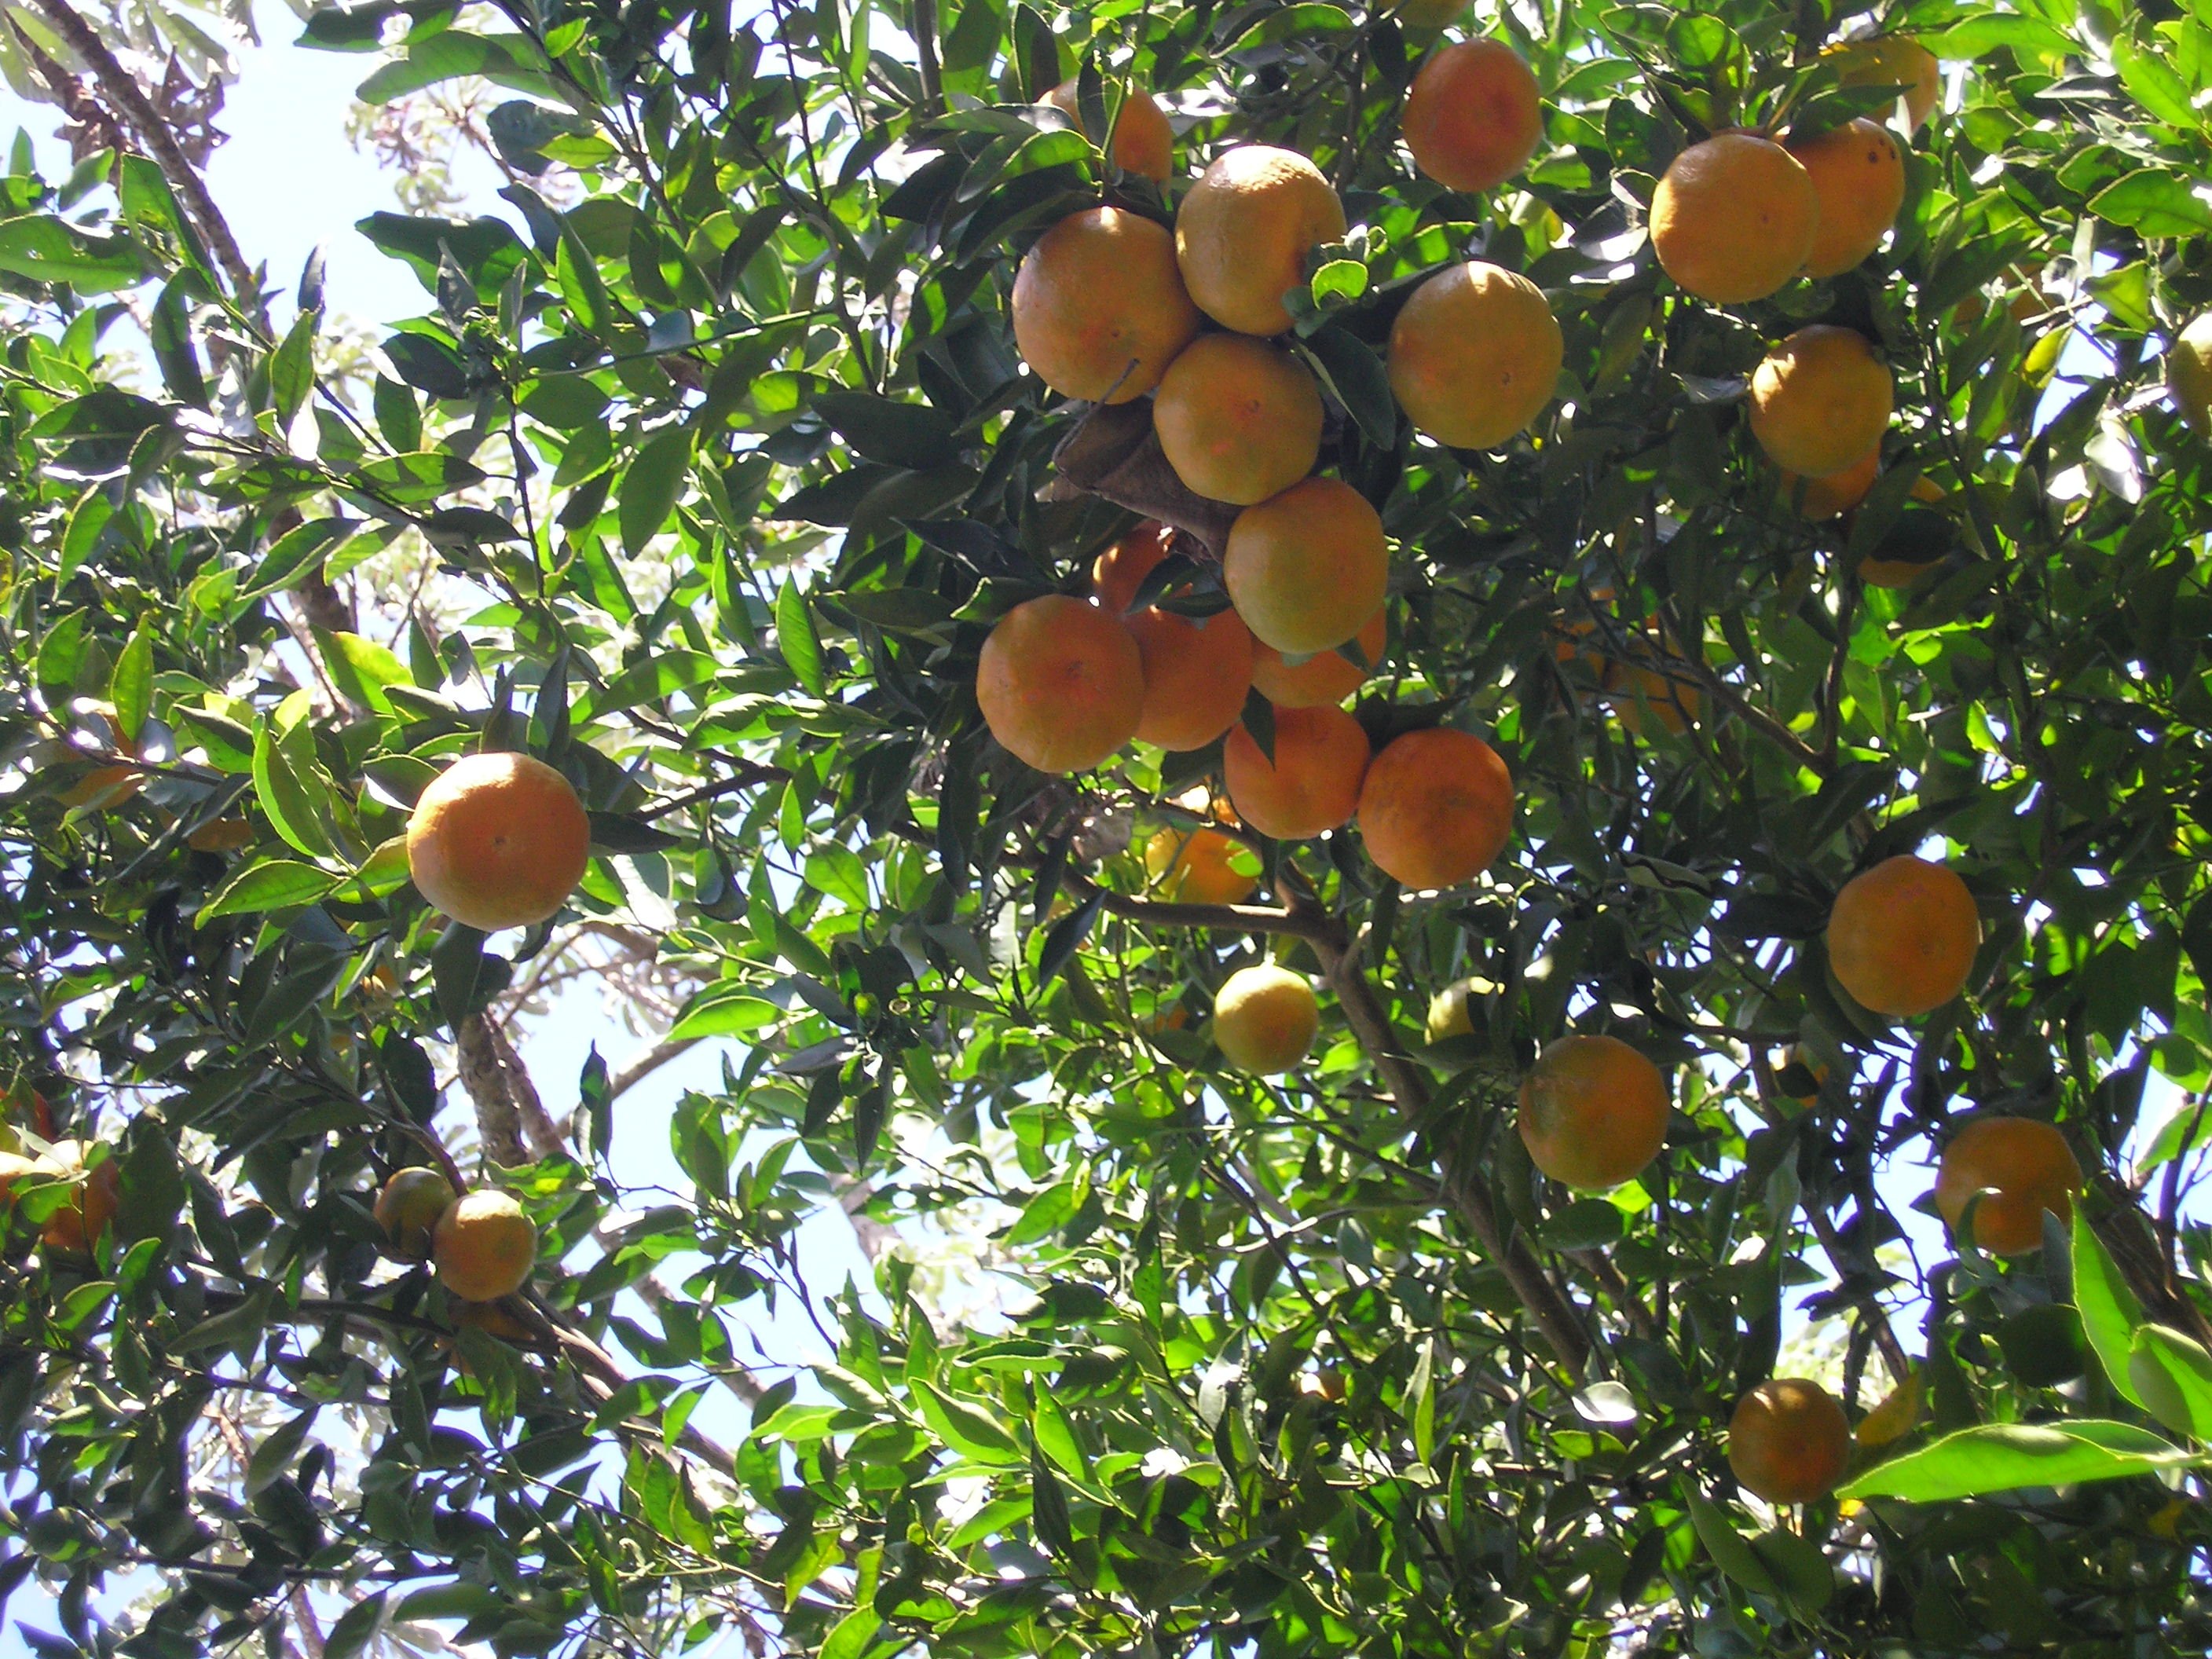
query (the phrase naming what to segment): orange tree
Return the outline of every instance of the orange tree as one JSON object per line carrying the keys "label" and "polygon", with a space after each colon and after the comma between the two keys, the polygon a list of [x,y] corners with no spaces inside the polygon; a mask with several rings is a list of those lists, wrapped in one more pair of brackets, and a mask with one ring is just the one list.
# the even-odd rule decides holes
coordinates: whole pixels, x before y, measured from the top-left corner
{"label": "orange tree", "polygon": [[[64,0],[39,0],[112,142],[65,179],[7,174],[0,430],[8,1246],[0,1266],[0,1592],[78,1650],[351,1655],[429,1626],[502,1653],[672,1651],[713,1638],[818,1654],[2201,1654],[2212,1368],[2192,1187],[2211,1073],[2206,416],[2212,23],[2201,7],[2058,0],[1522,6],[1111,3],[374,3],[313,15],[308,45],[362,53],[372,100],[471,75],[513,89],[489,130],[511,179],[500,214],[459,223],[375,214],[333,258],[404,260],[425,296],[365,378],[319,374],[320,263],[283,290],[243,269],[199,180]],[[724,1042],[722,1086],[684,1095],[668,1127],[681,1194],[623,1188],[623,1076],[532,1077],[525,1004],[553,981],[650,962],[678,1044]],[[838,1205],[871,1222],[982,1231],[999,1312],[955,1322],[896,1250],[866,1291],[804,1284],[796,1230]],[[751,1352],[746,1330],[801,1297],[836,1363]],[[1149,392],[1209,315],[1272,346],[1205,345],[1156,434]],[[1022,285],[1024,257],[1052,231],[1075,264]]]}

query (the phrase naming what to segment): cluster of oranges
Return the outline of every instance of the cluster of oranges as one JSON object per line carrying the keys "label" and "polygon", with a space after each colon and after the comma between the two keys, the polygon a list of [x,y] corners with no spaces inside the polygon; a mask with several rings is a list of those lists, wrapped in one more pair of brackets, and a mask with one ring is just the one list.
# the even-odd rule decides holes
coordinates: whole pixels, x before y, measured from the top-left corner
{"label": "cluster of oranges", "polygon": [[409,1261],[432,1261],[441,1283],[455,1297],[467,1304],[489,1304],[518,1291],[527,1279],[537,1257],[537,1230],[514,1196],[495,1189],[479,1189],[459,1194],[441,1172],[423,1166],[397,1170],[388,1180],[375,1201],[374,1215],[395,1254]]}

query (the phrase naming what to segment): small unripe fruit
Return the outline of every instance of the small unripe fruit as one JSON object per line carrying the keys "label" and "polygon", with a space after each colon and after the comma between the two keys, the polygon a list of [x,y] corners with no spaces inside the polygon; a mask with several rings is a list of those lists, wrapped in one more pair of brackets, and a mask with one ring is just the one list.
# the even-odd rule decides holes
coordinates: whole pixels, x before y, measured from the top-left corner
{"label": "small unripe fruit", "polygon": [[433,1233],[438,1221],[455,1196],[452,1186],[438,1170],[422,1167],[410,1167],[393,1173],[374,1202],[374,1215],[396,1254],[406,1259],[419,1261],[429,1257]]}

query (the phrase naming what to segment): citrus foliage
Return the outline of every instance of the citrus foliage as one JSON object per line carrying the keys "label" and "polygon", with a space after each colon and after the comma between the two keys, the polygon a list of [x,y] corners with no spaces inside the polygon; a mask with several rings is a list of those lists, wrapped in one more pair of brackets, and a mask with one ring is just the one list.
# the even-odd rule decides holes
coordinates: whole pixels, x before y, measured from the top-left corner
{"label": "citrus foliage", "polygon": [[[31,1238],[75,1199],[50,1166],[15,1179],[0,1370],[10,1480],[0,1586],[48,1585],[69,1637],[99,1648],[91,1601],[137,1568],[161,1587],[126,1650],[159,1656],[280,1637],[296,1585],[343,1601],[325,1659],[425,1620],[506,1653],[670,1649],[733,1625],[764,1645],[823,1654],[1531,1653],[2203,1652],[2212,1626],[2191,1562],[2208,1523],[2160,1482],[2212,1434],[2197,1276],[2208,1235],[2175,1211],[2197,1117],[2160,1138],[2142,1194],[2121,1160],[2154,1072],[2191,1091],[2212,1083],[2206,443],[2160,394],[2160,351],[2212,293],[2203,241],[2212,17],[2094,4],[1540,6],[1482,21],[1530,63],[1547,103],[1534,159],[1490,194],[1456,196],[1414,172],[1395,140],[1431,29],[1334,4],[842,7],[808,8],[373,5],[315,16],[311,44],[387,55],[372,96],[480,74],[516,91],[491,132],[518,174],[579,169],[585,197],[563,212],[518,181],[501,218],[363,222],[425,291],[369,389],[317,382],[318,272],[288,302],[229,294],[150,163],[5,180],[6,911],[19,1132],[102,1144],[122,1200],[89,1254]],[[1387,645],[1356,707],[1370,742],[1446,722],[1494,747],[1518,797],[1514,836],[1478,882],[1416,896],[1381,874],[1355,832],[1251,846],[1263,890],[1234,910],[1147,893],[1146,843],[1222,753],[1130,749],[1097,771],[1048,780],[988,740],[974,693],[985,634],[1016,603],[1083,588],[1137,491],[1085,470],[1104,431],[1019,368],[1008,304],[1025,246],[1101,199],[1161,222],[1200,162],[1245,140],[1310,155],[1341,194],[1351,230],[1307,261],[1291,339],[1328,393],[1319,461],[1378,510],[1394,547]],[[590,812],[594,854],[569,914],[644,917],[698,986],[673,1035],[732,1040],[724,1089],[686,1097],[672,1127],[687,1195],[624,1194],[605,1164],[626,1125],[600,1066],[579,1080],[574,1140],[491,1169],[432,1063],[556,931],[487,937],[432,912],[407,880],[409,807],[445,763],[475,749],[525,749],[565,773]],[[1895,235],[1864,264],[1727,308],[1683,295],[1640,231],[1670,158],[1715,127],[1782,120],[1802,137],[1889,109],[1902,81],[1842,85],[1832,38],[1912,30],[1955,69],[1955,97],[1911,142]],[[1401,421],[1382,357],[1409,291],[1472,251],[1544,291],[1565,350],[1557,398],[1496,452],[1443,451]],[[752,1376],[744,1328],[789,1279],[793,1231],[843,1196],[887,1218],[990,1216],[1010,1315],[976,1330],[934,1325],[904,1266],[818,1304],[836,1365]],[[1976,1109],[2057,1122],[2088,1176],[2074,1249],[1911,1261],[1892,1207],[1923,1188],[1934,1138]],[[1747,382],[1771,345],[1814,324],[1873,340],[1896,386],[1881,471],[1853,514],[1810,520],[1747,430]],[[1859,1433],[1858,1503],[1776,1526],[1732,1482],[1725,1427],[1801,1313],[1838,1321],[1849,1411],[1905,1386]],[[1962,995],[1905,1024],[1857,1006],[1828,974],[1821,932],[1838,888],[1890,855],[1937,849],[1972,893],[1984,936]],[[1616,1036],[1663,1067],[1675,1108],[1659,1158],[1607,1196],[1540,1180],[1513,1123],[1522,1073],[1564,1035]],[[387,1249],[371,1207],[394,1169],[422,1164],[520,1197],[538,1230],[530,1296],[471,1307]],[[1227,1067],[1206,1025],[1216,988],[1271,947],[1324,990],[1316,1046],[1279,1080]],[[1132,84],[1183,112],[1170,184],[1109,167],[1087,139]],[[458,630],[434,629],[386,574],[419,545],[483,599]],[[1204,556],[1167,565],[1150,596],[1218,613],[1219,574]],[[749,1400],[751,1431],[722,1444],[690,1424],[718,1377]],[[351,577],[385,629],[295,599]],[[674,1294],[624,1294],[685,1251]],[[1255,700],[1241,741],[1272,751],[1275,720]]]}

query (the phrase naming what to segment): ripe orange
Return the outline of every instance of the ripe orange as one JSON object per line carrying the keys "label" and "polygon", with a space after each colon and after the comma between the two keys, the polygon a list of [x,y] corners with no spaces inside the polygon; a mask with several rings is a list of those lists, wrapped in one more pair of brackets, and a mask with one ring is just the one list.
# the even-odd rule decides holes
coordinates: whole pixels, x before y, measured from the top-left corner
{"label": "ripe orange", "polygon": [[1138,641],[1121,619],[1081,599],[1054,593],[1018,605],[996,623],[978,659],[976,699],[993,736],[1012,754],[1041,772],[1071,773],[1097,766],[1133,738],[1143,714],[1145,695],[1143,658]]}
{"label": "ripe orange", "polygon": [[538,924],[556,914],[581,878],[588,864],[591,831],[587,816],[574,789],[560,773],[532,756],[504,751],[466,755],[451,765],[421,793],[408,823],[406,845],[411,878],[428,902],[454,921],[486,932]]}
{"label": "ripe orange", "polygon": [[1125,625],[1138,644],[1142,664],[1143,698],[1135,738],[1170,751],[1202,748],[1223,734],[1241,713],[1252,682],[1252,642],[1247,625],[1231,610],[1204,618],[1190,618],[1149,606],[1127,617]]}
{"label": "ripe orange", "polygon": [[1319,1016],[1316,997],[1310,982],[1303,976],[1268,963],[1241,969],[1225,981],[1215,996],[1212,1039],[1223,1054],[1237,1069],[1262,1075],[1285,1072],[1305,1057],[1318,1033]]}
{"label": "ripe orange", "polygon": [[1281,840],[1301,839],[1325,833],[1350,821],[1358,806],[1361,783],[1370,759],[1370,742],[1359,724],[1339,708],[1323,705],[1275,710],[1273,763],[1241,723],[1231,729],[1224,750],[1224,778],[1231,802],[1243,821],[1262,834]]}
{"label": "ripe orange", "polygon": [[88,1148],[73,1139],[53,1142],[49,1154],[35,1161],[35,1172],[40,1178],[76,1181],[76,1192],[46,1219],[41,1240],[47,1249],[76,1255],[88,1255],[114,1218],[120,1206],[119,1166],[112,1154],[87,1171],[86,1158]]}
{"label": "ripe orange", "polygon": [[[1104,93],[1111,129],[1110,160],[1121,169],[1164,183],[1172,172],[1174,135],[1164,112],[1147,91],[1130,86],[1116,110],[1117,85],[1109,81]],[[1077,80],[1072,78],[1054,88],[1043,100],[1060,110],[1095,143],[1103,142],[1103,134],[1089,132],[1081,114]]]}
{"label": "ripe orange", "polygon": [[438,1221],[456,1194],[442,1173],[423,1166],[402,1169],[390,1177],[374,1204],[374,1217],[398,1255],[415,1261],[428,1258],[433,1231]]}
{"label": "ripe orange", "polygon": [[1254,641],[1253,685],[1278,707],[1297,707],[1339,703],[1355,692],[1383,661],[1387,643],[1387,616],[1380,608],[1360,629],[1351,645],[1368,665],[1361,668],[1340,649],[1316,653],[1292,666],[1279,652],[1261,641]]}
{"label": "ripe orange", "polygon": [[1495,860],[1510,834],[1514,811],[1513,784],[1504,761],[1481,739],[1453,728],[1437,727],[1405,733],[1386,745],[1370,764],[1362,785],[1358,810],[1358,823],[1369,855],[1379,868],[1410,890],[1449,888],[1470,878]]}
{"label": "ripe orange", "polygon": [[1849,329],[1819,324],[1798,331],[1770,350],[1751,377],[1748,418],[1753,435],[1771,459],[1785,471],[1812,477],[1829,477],[1858,464],[1879,446],[1892,414],[1893,392],[1890,373],[1864,336]]}
{"label": "ripe orange", "polygon": [[1751,133],[1726,131],[1680,151],[1658,184],[1650,210],[1650,232],[1655,252],[1664,270],[1686,291],[1718,305],[1756,301],[1777,291],[1798,273],[1813,250],[1820,208],[1811,179],[1798,161],[1778,144]]}
{"label": "ripe orange", "polygon": [[1949,1002],[1964,988],[1982,937],[1973,896],[1957,874],[1945,866],[1904,854],[1884,860],[1848,881],[1835,898],[1826,931],[1827,951],[1835,979],[1861,1006],[1875,1013],[1909,1018]]}
{"label": "ripe orange", "polygon": [[1335,478],[1311,477],[1240,514],[1231,528],[1222,563],[1224,580],[1237,612],[1259,640],[1286,654],[1328,651],[1352,638],[1382,605],[1388,581],[1388,549],[1380,517],[1360,493]]}
{"label": "ripe orange", "polygon": [[1338,194],[1310,161],[1293,150],[1249,144],[1231,149],[1217,158],[1185,197],[1176,222],[1175,246],[1183,280],[1199,307],[1226,328],[1250,335],[1274,335],[1288,329],[1293,321],[1282,295],[1304,283],[1304,259],[1310,248],[1343,238],[1347,224]]}
{"label": "ripe orange", "polygon": [[1774,1504],[1813,1503],[1827,1494],[1843,1477],[1851,1455],[1852,1435],[1842,1406],[1819,1384],[1804,1379],[1782,1378],[1759,1383],[1740,1400],[1728,1428],[1727,1458],[1740,1486]]}
{"label": "ripe orange", "polygon": [[1552,399],[1564,358],[1562,333],[1542,291],[1523,276],[1484,262],[1469,260],[1429,278],[1409,298],[1394,322],[1389,348],[1389,374],[1392,390],[1416,428],[1442,443],[1455,448],[1494,449],[1526,428]]}
{"label": "ripe orange", "polygon": [[1960,1226],[1971,1198],[1982,1194],[1974,1213],[1974,1239],[1981,1249],[1993,1254],[2014,1254],[2040,1248],[2044,1238],[2043,1216],[2046,1210],[2068,1224],[2072,1221],[2074,1195],[2083,1188],[2082,1170],[2063,1133],[2047,1122],[2015,1117],[1984,1116],[1968,1121],[1943,1146],[1935,1191],[1936,1206],[1954,1231]]}
{"label": "ripe orange", "polygon": [[[1869,452],[1863,460],[1837,473],[1823,477],[1802,478],[1784,470],[1778,474],[1778,491],[1785,503],[1795,500],[1799,515],[1808,521],[1832,519],[1856,507],[1865,496],[1880,472],[1879,450]],[[1803,485],[1802,497],[1797,487]]]}
{"label": "ripe orange", "polygon": [[1491,37],[1444,46],[1431,57],[1413,81],[1402,112],[1401,130],[1416,164],[1423,173],[1455,191],[1489,191],[1521,169],[1537,147],[1543,132],[1540,87],[1527,64],[1509,46]]}
{"label": "ripe orange", "polygon": [[527,1280],[537,1257],[537,1231],[516,1200],[504,1192],[483,1188],[461,1195],[447,1206],[433,1230],[433,1252],[438,1279],[449,1292],[468,1302],[489,1302],[514,1292]]}
{"label": "ripe orange", "polygon": [[1519,1090],[1518,1131],[1533,1162],[1541,1172],[1569,1187],[1601,1191],[1629,1181],[1656,1157],[1663,1142],[1670,1110],[1664,1079],[1650,1059],[1626,1042],[1607,1036],[1570,1036],[1555,1040],[1543,1050]]}
{"label": "ripe orange", "polygon": [[1838,82],[1844,86],[1899,86],[1907,114],[1907,132],[1917,133],[1934,109],[1941,95],[1940,68],[1936,58],[1917,41],[1899,34],[1834,45],[1826,50],[1838,57]]}
{"label": "ripe orange", "polygon": [[1241,506],[1252,506],[1289,488],[1310,473],[1319,453],[1323,412],[1319,388],[1311,373],[1289,353],[1271,343],[1241,334],[1200,335],[1176,357],[1160,382],[1153,404],[1154,428],[1169,463],[1188,489],[1202,496]]}
{"label": "ripe orange", "polygon": [[[1249,850],[1231,836],[1212,828],[1170,825],[1158,830],[1145,845],[1146,866],[1162,897],[1178,902],[1214,904],[1241,902],[1256,890],[1259,877],[1238,871],[1237,864],[1255,862]],[[1228,816],[1220,807],[1208,807],[1200,791],[1194,800],[1187,795],[1182,803],[1220,818]]]}
{"label": "ripe orange", "polygon": [[1164,226],[1110,206],[1076,213],[1052,226],[1030,250],[1018,272],[1011,304],[1016,345],[1024,362],[1053,390],[1072,398],[1125,404],[1152,390],[1170,362],[1196,334],[1200,319],[1176,269],[1172,237]]}
{"label": "ripe orange", "polygon": [[1872,253],[1893,224],[1905,197],[1905,179],[1900,149],[1886,127],[1862,118],[1787,147],[1808,173],[1818,201],[1818,221],[1812,249],[1804,268],[1808,276],[1826,278],[1854,267]]}
{"label": "ripe orange", "polygon": [[2212,425],[2212,311],[2198,314],[2182,329],[2166,354],[2166,380],[2174,404],[2191,428],[2202,431]]}
{"label": "ripe orange", "polygon": [[1147,521],[1116,542],[1095,558],[1092,573],[1092,589],[1101,605],[1114,616],[1121,617],[1133,603],[1144,580],[1167,556],[1176,532],[1162,523]]}
{"label": "ripe orange", "polygon": [[1644,719],[1647,708],[1661,730],[1678,737],[1702,715],[1702,693],[1686,672],[1675,673],[1607,659],[1601,670],[1600,686],[1621,726],[1634,735],[1645,736]]}

